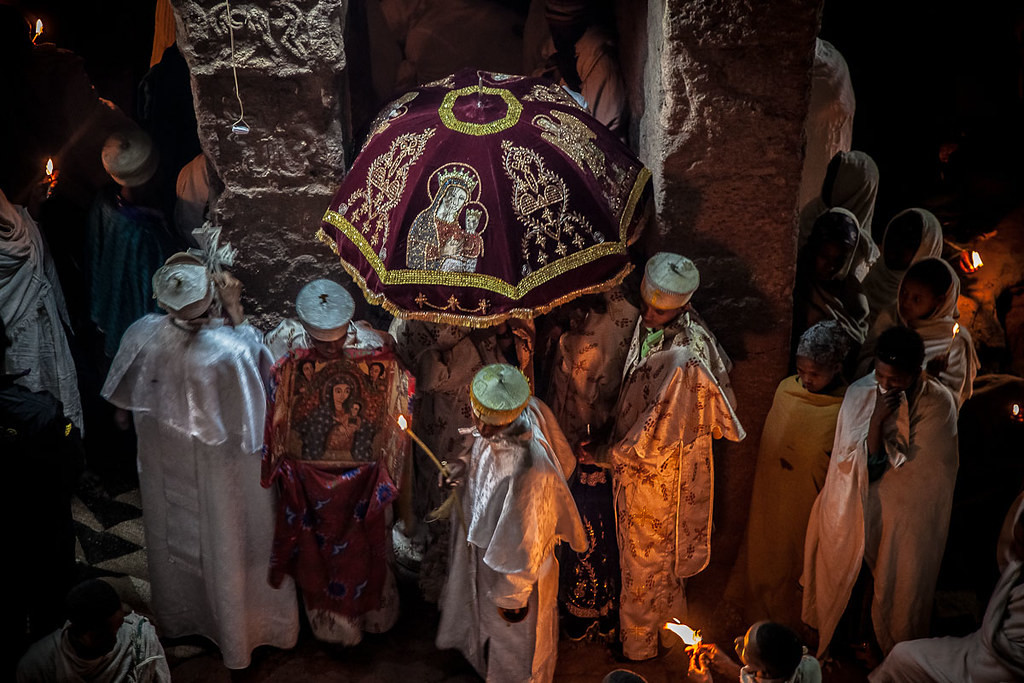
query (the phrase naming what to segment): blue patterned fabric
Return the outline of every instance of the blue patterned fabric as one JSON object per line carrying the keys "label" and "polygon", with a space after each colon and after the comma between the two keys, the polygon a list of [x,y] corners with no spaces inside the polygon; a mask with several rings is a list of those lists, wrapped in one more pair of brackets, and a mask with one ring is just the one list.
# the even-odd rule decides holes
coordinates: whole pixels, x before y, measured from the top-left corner
{"label": "blue patterned fabric", "polygon": [[124,203],[119,196],[103,193],[96,199],[89,216],[87,242],[87,272],[90,291],[90,314],[93,321],[105,335],[104,350],[108,358],[115,355],[124,332],[131,324],[148,313],[157,311],[156,302],[153,298],[151,281],[153,273],[161,266],[172,249],[162,215],[157,211]]}

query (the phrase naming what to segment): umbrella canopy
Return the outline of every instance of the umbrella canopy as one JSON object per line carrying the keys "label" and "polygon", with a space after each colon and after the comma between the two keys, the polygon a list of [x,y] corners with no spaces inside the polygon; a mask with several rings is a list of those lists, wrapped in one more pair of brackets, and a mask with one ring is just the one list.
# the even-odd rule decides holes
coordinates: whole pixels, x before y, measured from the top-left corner
{"label": "umbrella canopy", "polygon": [[317,237],[328,244],[370,301],[401,317],[475,327],[492,326],[510,317],[530,318],[576,297],[614,287],[631,269],[626,248],[635,238],[650,173],[623,143],[583,110],[562,88],[540,79],[466,70],[406,93],[385,108],[325,215]]}

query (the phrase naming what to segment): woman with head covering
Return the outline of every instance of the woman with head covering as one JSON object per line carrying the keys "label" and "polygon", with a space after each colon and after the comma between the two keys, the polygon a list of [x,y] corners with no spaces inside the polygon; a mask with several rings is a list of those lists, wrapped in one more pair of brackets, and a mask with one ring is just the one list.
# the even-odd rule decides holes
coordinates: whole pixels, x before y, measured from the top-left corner
{"label": "woman with head covering", "polygon": [[872,325],[880,313],[895,304],[900,281],[910,266],[924,258],[941,256],[943,241],[942,227],[937,218],[929,211],[919,208],[911,208],[898,213],[887,225],[882,243],[881,258],[877,260],[864,280],[863,285],[869,308],[868,324]]}
{"label": "woman with head covering", "polygon": [[815,223],[809,241],[801,250],[798,261],[794,299],[794,345],[803,331],[820,321],[832,319],[838,322],[853,344],[858,345],[863,343],[867,330],[867,301],[863,293],[861,283],[853,276],[851,271],[859,243],[863,239],[856,217],[847,209],[833,208],[821,215]]}
{"label": "woman with head covering", "polygon": [[829,163],[820,196],[804,207],[801,212],[798,240],[801,245],[808,241],[817,218],[831,208],[844,208],[851,212],[857,219],[861,235],[851,272],[858,281],[863,281],[869,270],[879,256],[879,251],[872,238],[871,226],[879,178],[878,168],[871,157],[860,151],[839,151]]}
{"label": "woman with head covering", "polygon": [[930,257],[917,262],[908,269],[900,284],[897,303],[878,315],[862,351],[857,376],[870,372],[870,364],[878,334],[896,324],[906,325],[919,333],[924,341],[926,370],[951,391],[959,406],[970,397],[979,362],[969,330],[957,322],[959,315],[957,304],[960,292],[960,280],[950,265],[940,258]]}
{"label": "woman with head covering", "polygon": [[814,501],[823,485],[833,444],[836,422],[846,388],[841,370],[851,342],[837,321],[830,320],[817,323],[802,334],[797,351],[797,373],[783,380],[778,387],[762,433],[749,516],[745,549],[741,553],[729,591],[731,601],[743,607],[747,620],[771,619],[796,628],[800,623],[800,595],[798,582],[803,566],[803,549],[808,517]]}

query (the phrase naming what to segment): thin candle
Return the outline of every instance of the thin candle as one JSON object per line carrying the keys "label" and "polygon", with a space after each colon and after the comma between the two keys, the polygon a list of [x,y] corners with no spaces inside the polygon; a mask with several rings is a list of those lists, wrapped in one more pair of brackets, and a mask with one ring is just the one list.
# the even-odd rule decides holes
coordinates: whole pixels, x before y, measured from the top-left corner
{"label": "thin candle", "polygon": [[398,415],[397,422],[399,427],[413,439],[424,451],[430,458],[440,472],[446,477],[449,475],[448,468],[435,455],[432,451],[412,430],[407,420],[404,415]]}

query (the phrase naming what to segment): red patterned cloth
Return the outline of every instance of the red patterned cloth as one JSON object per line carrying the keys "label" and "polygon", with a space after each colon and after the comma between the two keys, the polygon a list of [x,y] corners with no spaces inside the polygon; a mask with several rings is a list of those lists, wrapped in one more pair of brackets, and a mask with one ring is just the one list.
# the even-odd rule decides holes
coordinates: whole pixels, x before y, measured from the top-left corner
{"label": "red patterned cloth", "polygon": [[279,586],[285,575],[292,575],[301,589],[306,608],[324,610],[354,618],[379,608],[387,571],[386,564],[390,543],[385,512],[397,497],[410,447],[409,437],[396,425],[397,414],[409,415],[409,402],[414,389],[413,381],[389,348],[377,345],[372,348],[347,347],[341,358],[325,360],[313,349],[293,350],[273,367],[264,442],[262,485],[268,488],[276,483],[280,494],[269,577],[272,585]]}
{"label": "red patterned cloth", "polygon": [[286,460],[281,461],[275,477],[279,483],[280,497],[270,570],[270,584],[279,587],[285,575],[293,576],[301,590],[307,608],[324,609],[353,618],[380,607],[380,600],[386,574],[385,568],[387,543],[385,517],[386,508],[399,494],[385,467],[376,462],[356,467],[332,471],[318,464]]}

